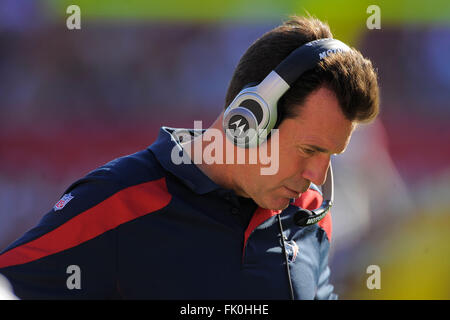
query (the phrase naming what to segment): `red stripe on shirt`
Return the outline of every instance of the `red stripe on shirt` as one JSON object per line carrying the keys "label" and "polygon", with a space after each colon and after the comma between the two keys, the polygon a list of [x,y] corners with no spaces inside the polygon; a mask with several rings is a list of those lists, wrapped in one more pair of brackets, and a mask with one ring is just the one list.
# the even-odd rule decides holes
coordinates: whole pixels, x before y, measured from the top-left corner
{"label": "red stripe on shirt", "polygon": [[253,231],[261,224],[265,221],[272,217],[281,212],[281,210],[272,210],[266,209],[259,207],[254,213],[245,232],[244,236],[244,240],[243,253],[245,252],[246,242],[247,244],[248,239]]}
{"label": "red stripe on shirt", "polygon": [[165,179],[161,179],[144,183],[121,190],[93,207],[79,214],[60,226],[36,239],[19,246],[8,251],[0,256],[0,268],[27,263],[74,247],[80,244],[96,237],[127,222],[156,211],[168,205],[171,199],[171,195],[168,192]]}

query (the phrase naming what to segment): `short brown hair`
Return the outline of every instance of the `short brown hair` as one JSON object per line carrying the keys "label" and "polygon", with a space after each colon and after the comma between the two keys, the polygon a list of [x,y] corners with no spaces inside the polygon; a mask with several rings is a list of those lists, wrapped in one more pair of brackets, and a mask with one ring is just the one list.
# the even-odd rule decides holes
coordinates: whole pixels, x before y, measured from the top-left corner
{"label": "short brown hair", "polygon": [[[322,86],[326,86],[335,93],[345,116],[348,120],[365,123],[373,120],[379,112],[379,92],[376,73],[370,60],[364,58],[358,50],[353,48],[350,52],[332,54],[322,60],[315,68],[304,73],[281,98],[278,103],[279,120],[297,116],[299,111],[295,106],[302,105],[308,95]],[[266,33],[252,44],[241,58],[230,82],[226,97],[226,107],[230,104],[236,95],[248,84],[261,82],[271,71],[295,49],[306,43],[317,39],[333,37],[329,27],[326,23],[312,17],[302,17],[294,16],[281,25]]]}

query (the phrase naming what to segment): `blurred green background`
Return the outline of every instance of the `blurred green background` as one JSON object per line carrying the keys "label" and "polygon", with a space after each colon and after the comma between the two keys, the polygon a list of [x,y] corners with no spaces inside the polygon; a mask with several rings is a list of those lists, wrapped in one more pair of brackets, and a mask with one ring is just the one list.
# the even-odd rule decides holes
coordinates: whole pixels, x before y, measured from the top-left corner
{"label": "blurred green background", "polygon": [[[347,152],[335,162],[337,192],[333,218],[333,236],[330,263],[335,290],[341,299],[450,299],[450,134],[450,2],[442,0],[428,1],[283,1],[253,0],[207,1],[197,0],[155,1],[133,0],[126,1],[4,0],[0,4],[0,243],[1,250],[36,223],[72,181],[113,158],[140,150],[153,142],[161,125],[192,127],[194,120],[212,121],[223,107],[225,92],[234,68],[247,47],[261,35],[292,15],[311,15],[328,22],[335,37],[351,44],[372,60],[379,73],[381,93],[381,116],[375,123],[357,130]],[[67,7],[76,3],[81,9],[81,30],[66,29]],[[367,269],[369,265],[378,265],[381,271],[381,289],[367,289]],[[381,28],[370,30],[365,23],[371,14],[366,11],[371,4],[380,7]]]}

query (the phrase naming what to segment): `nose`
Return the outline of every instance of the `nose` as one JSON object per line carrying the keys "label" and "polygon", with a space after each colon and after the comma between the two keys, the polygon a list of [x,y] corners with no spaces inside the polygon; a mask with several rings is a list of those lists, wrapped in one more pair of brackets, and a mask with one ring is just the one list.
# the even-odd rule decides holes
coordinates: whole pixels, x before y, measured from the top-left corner
{"label": "nose", "polygon": [[319,186],[324,184],[326,180],[328,170],[330,163],[330,156],[324,155],[320,157],[313,157],[309,160],[302,173],[302,177],[310,181],[316,185]]}

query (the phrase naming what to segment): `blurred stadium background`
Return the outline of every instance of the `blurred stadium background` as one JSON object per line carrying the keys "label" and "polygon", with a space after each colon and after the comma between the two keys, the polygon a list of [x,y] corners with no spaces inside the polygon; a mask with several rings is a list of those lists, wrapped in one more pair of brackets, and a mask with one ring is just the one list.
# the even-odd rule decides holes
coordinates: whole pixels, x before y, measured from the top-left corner
{"label": "blurred stadium background", "polygon": [[[222,109],[228,82],[241,55],[254,40],[292,14],[303,15],[309,13],[329,23],[336,38],[346,41],[371,59],[378,69],[381,89],[381,116],[375,124],[358,128],[346,154],[334,160],[337,187],[336,204],[333,213],[333,236],[330,263],[333,284],[341,299],[450,299],[450,1],[388,1],[238,0],[216,1],[188,0],[162,1],[131,0],[127,1],[1,0],[0,5],[0,250],[31,228],[55,204],[70,183],[113,158],[140,150],[154,142],[160,126],[192,127],[195,119],[209,125]],[[81,30],[68,30],[66,7],[76,3],[81,9]],[[370,30],[366,27],[367,7],[373,4],[381,8],[381,29]],[[381,289],[369,290],[366,285],[368,265],[378,265],[381,270]]]}

